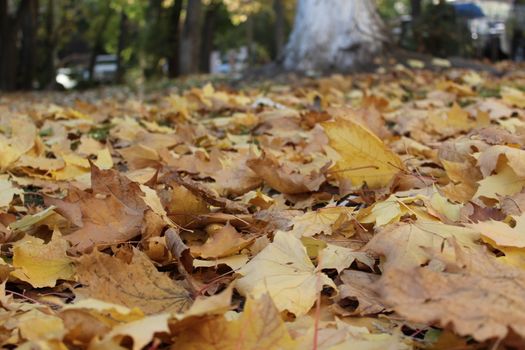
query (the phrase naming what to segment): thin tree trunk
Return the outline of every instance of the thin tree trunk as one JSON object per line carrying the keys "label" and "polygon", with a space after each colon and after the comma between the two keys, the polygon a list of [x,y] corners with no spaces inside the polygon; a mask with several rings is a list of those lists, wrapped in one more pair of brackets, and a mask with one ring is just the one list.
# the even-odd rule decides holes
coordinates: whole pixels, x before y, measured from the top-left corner
{"label": "thin tree trunk", "polygon": [[284,50],[285,38],[285,17],[283,0],[274,0],[273,6],[275,15],[275,23],[274,27],[275,33],[275,56],[276,60],[282,59]]}
{"label": "thin tree trunk", "polygon": [[19,87],[23,89],[31,89],[33,84],[36,69],[35,68],[36,48],[37,44],[36,39],[38,12],[38,0],[26,0],[27,4],[26,11],[24,11],[22,22],[22,34],[21,57],[20,74],[19,72],[20,79],[20,83]]}
{"label": "thin tree trunk", "polygon": [[170,78],[175,78],[179,73],[179,58],[178,51],[179,53],[180,30],[180,17],[182,9],[183,0],[175,0],[170,12],[170,16],[169,23],[170,30],[168,38],[169,51],[170,53],[168,59],[168,74]]}
{"label": "thin tree trunk", "polygon": [[200,72],[210,73],[210,59],[211,53],[213,49],[213,41],[216,21],[219,8],[220,4],[215,1],[208,6],[206,10],[202,32],[200,59]]}
{"label": "thin tree trunk", "polygon": [[287,46],[284,64],[287,69],[307,71],[312,70],[352,70],[358,66],[370,64],[372,57],[380,52],[385,41],[384,27],[373,1],[367,0],[332,0],[328,1],[312,0],[298,0],[294,27]]}
{"label": "thin tree trunk", "polygon": [[116,79],[118,84],[123,82],[124,72],[123,59],[122,55],[126,45],[127,40],[128,22],[128,18],[124,10],[122,8],[120,16],[119,31],[117,54],[117,75]]}
{"label": "thin tree trunk", "polygon": [[180,46],[179,54],[180,72],[183,75],[197,73],[199,66],[200,33],[201,14],[202,6],[201,0],[188,0],[185,23],[184,24]]}
{"label": "thin tree trunk", "polygon": [[9,1],[7,0],[0,0],[0,84],[0,90],[5,90],[7,91],[16,89],[17,85],[18,61],[18,54],[17,39],[23,16],[27,9],[28,1],[22,1],[20,2],[14,17],[9,15],[8,9]]}
{"label": "thin tree trunk", "polygon": [[55,0],[48,0],[47,5],[46,13],[45,30],[46,34],[45,41],[45,58],[43,67],[44,71],[41,83],[46,88],[51,88],[54,81],[55,71],[55,54],[56,46],[55,23]]}
{"label": "thin tree trunk", "polygon": [[411,15],[413,19],[414,19],[418,18],[421,14],[422,7],[422,3],[421,0],[411,0]]}

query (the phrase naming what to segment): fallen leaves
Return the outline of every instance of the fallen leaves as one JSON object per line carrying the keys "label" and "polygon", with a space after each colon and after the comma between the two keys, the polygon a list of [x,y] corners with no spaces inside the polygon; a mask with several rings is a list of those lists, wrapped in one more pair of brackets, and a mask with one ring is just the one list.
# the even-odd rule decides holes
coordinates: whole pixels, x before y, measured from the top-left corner
{"label": "fallen leaves", "polygon": [[96,246],[100,247],[104,244],[119,242],[124,242],[140,234],[144,211],[146,207],[142,197],[143,193],[140,188],[139,184],[130,181],[113,170],[100,170],[93,164],[91,173],[92,177],[92,192],[82,191],[73,187],[69,191],[68,196],[63,200],[51,198],[46,198],[46,202],[57,207],[57,211],[67,218],[74,224],[80,228],[64,238],[70,241],[75,248],[81,251],[86,251]]}
{"label": "fallen leaves", "polygon": [[[505,338],[511,329],[523,338],[525,323],[525,315],[522,311],[525,298],[525,276],[524,272],[514,268],[498,264],[491,260],[487,262],[484,254],[478,252],[469,256],[469,264],[480,266],[470,269],[459,266],[451,271],[436,271],[430,265],[425,267],[416,267],[410,270],[394,269],[385,273],[381,280],[379,287],[380,294],[388,304],[401,315],[414,322],[430,324],[437,323],[444,328],[450,326],[461,335],[470,335],[479,341],[495,338],[501,339]],[[469,302],[473,300],[484,300],[481,304]],[[475,288],[469,288],[465,286],[475,286]]]}
{"label": "fallen leaves", "polygon": [[152,314],[162,312],[181,312],[189,307],[191,300],[190,293],[178,282],[171,279],[166,275],[157,271],[152,262],[140,251],[134,250],[130,262],[128,263],[96,251],[82,257],[78,261],[76,271],[79,282],[84,286],[75,290],[75,294],[82,298],[95,298],[108,302],[123,305],[129,307],[138,307],[147,314]]}
{"label": "fallen leaves", "polygon": [[359,187],[365,183],[371,188],[378,188],[386,186],[395,175],[404,169],[403,164],[398,156],[386,147],[380,139],[363,126],[355,122],[338,118],[335,122],[324,122],[322,125],[330,141],[330,145],[337,153],[337,157],[334,156],[335,165],[329,171],[339,180],[349,180],[354,187]]}
{"label": "fallen leaves", "polygon": [[307,254],[299,239],[286,232],[277,232],[272,243],[271,243],[242,268],[238,272],[242,277],[236,283],[238,290],[244,295],[250,295],[258,298],[267,292],[272,298],[279,311],[287,310],[298,316],[306,314],[315,302],[317,295],[325,285],[336,289],[335,283],[323,273],[316,271]]}
{"label": "fallen leaves", "polygon": [[1,100],[18,107],[0,112],[0,345],[8,348],[75,349],[233,349],[441,349],[522,348],[525,341],[523,307],[525,256],[524,222],[525,200],[525,117],[523,95],[524,78],[516,70],[497,77],[484,73],[448,68],[437,72],[396,67],[383,73],[295,80],[287,85],[246,85],[242,91],[209,85],[198,87],[146,92],[144,98],[78,93],[73,100],[49,93],[57,104],[50,104],[46,94],[35,96],[32,105],[18,95],[4,95]]}
{"label": "fallen leaves", "polygon": [[30,284],[35,288],[50,287],[54,287],[58,279],[68,280],[74,276],[73,260],[66,255],[69,245],[67,241],[57,235],[48,243],[44,245],[44,241],[35,237],[29,237],[28,239],[16,242],[13,247],[13,260],[12,265],[15,269],[10,275]]}

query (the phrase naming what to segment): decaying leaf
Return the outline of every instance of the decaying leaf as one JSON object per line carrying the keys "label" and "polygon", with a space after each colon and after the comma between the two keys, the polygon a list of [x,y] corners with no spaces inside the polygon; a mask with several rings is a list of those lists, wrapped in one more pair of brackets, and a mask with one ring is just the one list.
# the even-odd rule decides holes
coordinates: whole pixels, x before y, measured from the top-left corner
{"label": "decaying leaf", "polygon": [[75,294],[81,298],[95,298],[105,301],[129,307],[139,307],[145,314],[153,314],[163,312],[179,312],[186,309],[191,303],[190,293],[178,282],[171,279],[165,274],[157,271],[155,267],[144,254],[137,250],[133,250],[132,262],[127,263],[109,255],[95,251],[88,255],[84,255],[78,260],[77,269],[78,280],[84,286],[75,290]]}
{"label": "decaying leaf", "polygon": [[[488,258],[483,252],[468,253],[467,267],[459,266],[442,271],[436,271],[430,266],[402,269],[395,267],[386,271],[379,284],[379,294],[394,310],[411,321],[450,327],[462,335],[470,335],[479,341],[495,338],[503,339],[511,329],[523,338],[525,327],[525,315],[521,312],[525,298],[525,273],[515,268],[498,263],[493,259]],[[472,300],[484,300],[484,303],[473,303]]]}
{"label": "decaying leaf", "polygon": [[222,316],[206,320],[190,328],[181,329],[179,334],[175,341],[174,346],[178,348],[189,349],[231,349],[235,348],[251,350],[261,349],[295,349],[296,346],[272,301],[268,295],[262,295],[258,300],[249,297],[243,312],[238,319],[228,321]]}
{"label": "decaying leaf", "polygon": [[86,251],[96,247],[101,248],[108,244],[124,242],[136,236],[140,233],[144,212],[147,207],[143,199],[144,195],[138,183],[132,182],[114,170],[101,170],[92,164],[91,172],[92,190],[88,192],[71,187],[67,197],[63,200],[47,197],[45,203],[56,205],[57,211],[80,228],[66,237],[78,251]]}

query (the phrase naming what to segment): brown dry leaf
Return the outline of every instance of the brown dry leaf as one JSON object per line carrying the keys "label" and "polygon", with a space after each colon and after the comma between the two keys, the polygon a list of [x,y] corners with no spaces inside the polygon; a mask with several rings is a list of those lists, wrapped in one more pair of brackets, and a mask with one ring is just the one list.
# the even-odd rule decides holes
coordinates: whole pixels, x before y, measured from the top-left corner
{"label": "brown dry leaf", "polygon": [[387,309],[373,288],[374,284],[379,280],[379,276],[369,273],[358,271],[347,270],[342,273],[340,277],[343,283],[339,287],[339,295],[337,296],[338,304],[338,309],[335,311],[343,316],[366,315],[377,314]]}
{"label": "brown dry leaf", "polygon": [[143,199],[144,194],[141,190],[139,184],[131,181],[114,170],[101,170],[92,164],[91,172],[92,182],[92,190],[88,192],[71,187],[67,197],[63,200],[45,197],[46,204],[56,206],[59,213],[80,228],[71,234],[65,236],[78,251],[87,251],[94,247],[102,248],[106,245],[124,242],[140,234],[144,212],[147,207]]}
{"label": "brown dry leaf", "polygon": [[478,164],[484,177],[491,175],[493,171],[497,168],[500,157],[504,155],[507,160],[508,164],[519,177],[525,177],[525,151],[515,148],[500,145],[496,145],[484,150],[478,157]]}
{"label": "brown dry leaf", "polygon": [[203,245],[197,246],[193,246],[190,248],[192,255],[206,259],[211,258],[219,258],[233,255],[249,245],[253,242],[253,238],[246,238],[241,234],[229,223],[228,224],[217,229],[212,230],[209,234],[209,237]]}
{"label": "brown dry leaf", "polygon": [[508,215],[519,215],[525,211],[525,192],[522,191],[511,196],[506,196],[500,200],[501,208],[504,213]]}
{"label": "brown dry leaf", "polygon": [[386,257],[386,264],[383,264],[385,270],[391,268],[407,268],[415,266],[420,266],[429,262],[431,258],[431,252],[435,250],[439,250],[443,256],[454,256],[455,252],[455,242],[461,246],[466,247],[478,246],[475,242],[480,238],[480,234],[471,229],[439,223],[439,221],[434,223],[421,223],[409,224],[405,223],[388,226],[375,235],[363,249],[378,255]]}
{"label": "brown dry leaf", "polygon": [[271,187],[283,193],[292,194],[306,193],[318,190],[321,185],[326,181],[325,174],[329,164],[322,164],[317,168],[312,169],[308,172],[306,164],[296,164],[279,161],[276,157],[268,153],[264,153],[260,158],[251,159],[247,161],[247,165]]}
{"label": "brown dry leaf", "polygon": [[525,289],[525,272],[509,266],[498,263],[479,248],[465,252],[464,262],[451,267],[445,271],[437,270],[430,265],[423,267],[401,268],[394,265],[382,276],[377,289],[382,299],[398,313],[409,321],[427,324],[436,324],[442,327],[450,327],[462,336],[470,335],[479,342],[493,338],[504,339],[511,329],[521,337],[525,337],[525,315],[524,311]]}
{"label": "brown dry leaf", "polygon": [[385,146],[383,142],[376,136],[364,127],[357,123],[348,120],[340,119],[334,121],[321,123],[330,141],[330,146],[335,150],[337,154],[331,157],[335,164],[330,171],[339,181],[346,180],[351,181],[352,186],[356,187],[360,187],[365,183],[372,189],[379,188],[387,186],[391,179],[398,173],[404,169],[404,165],[399,157]]}
{"label": "brown dry leaf", "polygon": [[129,264],[109,255],[95,251],[78,259],[77,268],[78,281],[84,286],[75,290],[75,294],[81,298],[94,298],[129,307],[137,307],[147,314],[153,314],[161,312],[180,312],[188,308],[191,303],[190,293],[180,283],[169,278],[166,274],[159,272],[147,257],[140,251],[133,249],[132,259]]}
{"label": "brown dry leaf", "polygon": [[297,349],[296,344],[289,334],[287,329],[272,301],[268,295],[263,295],[258,299],[248,298],[243,312],[238,319],[230,321],[221,316],[204,320],[190,328],[181,329],[174,343],[174,348],[198,350],[229,349],[258,350],[273,349]]}

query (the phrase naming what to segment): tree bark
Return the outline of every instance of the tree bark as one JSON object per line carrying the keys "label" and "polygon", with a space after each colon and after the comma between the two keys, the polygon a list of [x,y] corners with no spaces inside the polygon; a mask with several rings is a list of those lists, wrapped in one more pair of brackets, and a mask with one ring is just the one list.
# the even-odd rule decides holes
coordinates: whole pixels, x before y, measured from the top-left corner
{"label": "tree bark", "polygon": [[21,1],[14,16],[9,15],[9,0],[0,0],[0,83],[0,90],[4,90],[9,91],[17,88],[18,56],[18,51],[17,40],[23,16],[27,9],[28,1]]}
{"label": "tree bark", "polygon": [[168,74],[170,78],[175,78],[179,73],[179,54],[180,28],[180,17],[182,9],[183,0],[175,0],[170,12],[170,16],[169,23],[170,30],[168,38],[169,52],[169,56],[167,57],[168,63]]}
{"label": "tree bark", "polygon": [[413,19],[414,19],[418,18],[421,14],[422,6],[422,1],[420,0],[411,0],[411,15]]}
{"label": "tree bark", "polygon": [[41,83],[42,86],[47,89],[52,88],[55,76],[55,56],[56,44],[55,21],[55,0],[48,0],[47,4],[45,24],[45,32],[46,34],[44,43],[45,47],[45,58],[43,64],[43,71]]}
{"label": "tree bark", "polygon": [[20,54],[21,60],[20,71],[18,74],[20,77],[19,87],[28,90],[32,88],[36,70],[35,64],[37,41],[36,35],[37,31],[38,7],[38,0],[27,0],[26,10],[23,14],[22,24],[22,28],[21,56]]}
{"label": "tree bark", "polygon": [[284,65],[287,69],[304,71],[313,70],[351,70],[370,63],[372,57],[378,54],[382,49],[385,38],[383,25],[373,1],[367,0],[298,0],[296,16],[293,30],[286,48]]}
{"label": "tree bark", "polygon": [[275,33],[275,58],[278,60],[282,59],[284,50],[285,38],[285,17],[283,0],[274,0],[273,6],[275,15],[275,23],[274,27]]}
{"label": "tree bark", "polygon": [[202,33],[200,57],[200,72],[210,73],[210,56],[213,49],[213,43],[215,27],[218,11],[221,3],[213,2],[209,5],[208,5],[205,13],[203,26]]}
{"label": "tree bark", "polygon": [[185,23],[184,24],[180,46],[179,55],[180,73],[183,75],[198,73],[199,63],[200,35],[202,5],[201,0],[188,0]]}

